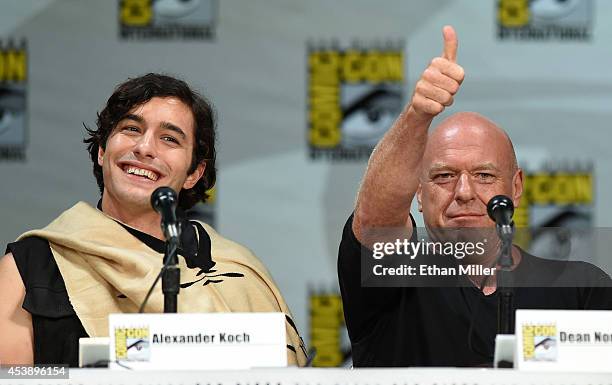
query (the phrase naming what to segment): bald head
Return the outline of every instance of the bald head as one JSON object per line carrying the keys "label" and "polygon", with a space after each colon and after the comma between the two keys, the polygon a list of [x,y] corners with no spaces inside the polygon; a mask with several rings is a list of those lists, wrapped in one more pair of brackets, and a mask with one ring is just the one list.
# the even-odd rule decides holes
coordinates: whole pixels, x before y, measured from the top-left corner
{"label": "bald head", "polygon": [[487,227],[493,224],[486,213],[487,202],[496,195],[505,195],[510,197],[517,208],[522,194],[522,172],[518,167],[512,143],[507,134],[493,122],[481,115],[470,112],[461,112],[453,115],[441,122],[429,135],[421,164],[422,171],[417,192],[417,199],[427,228],[462,227]]}
{"label": "bald head", "polygon": [[488,227],[494,224],[487,215],[487,202],[496,195],[506,195],[512,199],[515,207],[518,207],[523,189],[523,175],[517,164],[513,146],[507,134],[493,122],[481,115],[471,112],[461,112],[446,119],[429,135],[421,163],[421,173],[416,196],[427,228],[460,227]]}
{"label": "bald head", "polygon": [[460,148],[464,145],[467,149],[477,147],[492,148],[498,151],[508,168],[507,170],[513,174],[518,170],[518,164],[512,141],[505,131],[492,121],[477,113],[473,112],[460,112],[450,116],[441,122],[430,134],[424,156],[424,159],[430,160],[435,158],[436,153],[439,149],[450,146],[454,148]]}

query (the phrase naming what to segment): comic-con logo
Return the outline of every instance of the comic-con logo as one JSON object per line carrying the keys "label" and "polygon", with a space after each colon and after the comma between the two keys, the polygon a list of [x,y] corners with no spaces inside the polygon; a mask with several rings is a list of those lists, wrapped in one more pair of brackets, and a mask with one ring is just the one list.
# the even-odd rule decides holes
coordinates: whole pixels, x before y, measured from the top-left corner
{"label": "comic-con logo", "polygon": [[218,0],[119,0],[119,11],[120,33],[121,38],[126,39],[151,40],[171,40],[175,39],[192,40],[204,40],[213,38],[217,21],[218,7]]}
{"label": "comic-con logo", "polygon": [[570,40],[577,41],[590,39],[592,30],[593,8],[592,0],[498,0],[497,12],[498,30],[498,38],[502,40],[508,39],[521,40]]}
{"label": "comic-con logo", "polygon": [[116,327],[114,331],[115,343],[114,347],[116,360],[137,361],[148,361],[150,358],[150,337],[149,327],[142,327],[136,328],[132,327],[128,328],[120,327]]}
{"label": "comic-con logo", "polygon": [[556,361],[558,355],[557,342],[557,327],[555,323],[548,324],[526,324],[522,325],[522,352],[524,361]]}
{"label": "comic-con logo", "polygon": [[345,324],[343,315],[342,302],[340,295],[336,293],[324,293],[309,293],[309,299],[310,307],[308,312],[310,319],[310,346],[317,350],[312,364],[316,367],[335,367],[342,366],[350,351],[349,347],[343,348],[341,335]]}
{"label": "comic-con logo", "polygon": [[308,129],[307,136],[311,159],[325,158],[333,160],[367,159],[375,145],[389,128],[396,117],[401,112],[404,86],[403,43],[389,43],[385,45],[368,47],[358,44],[348,49],[341,49],[332,45],[308,46]]}
{"label": "comic-con logo", "polygon": [[13,40],[4,41],[0,40],[0,160],[24,161],[27,142],[27,107],[26,102],[27,80],[27,65],[28,59],[25,40],[17,43]]}
{"label": "comic-con logo", "polygon": [[592,254],[593,250],[588,235],[593,227],[594,178],[593,165],[589,162],[567,162],[557,165],[552,162],[548,162],[538,169],[525,169],[523,192],[520,205],[515,211],[514,220],[518,230],[515,239],[517,243],[533,254],[551,259],[564,260],[577,257],[576,253]]}

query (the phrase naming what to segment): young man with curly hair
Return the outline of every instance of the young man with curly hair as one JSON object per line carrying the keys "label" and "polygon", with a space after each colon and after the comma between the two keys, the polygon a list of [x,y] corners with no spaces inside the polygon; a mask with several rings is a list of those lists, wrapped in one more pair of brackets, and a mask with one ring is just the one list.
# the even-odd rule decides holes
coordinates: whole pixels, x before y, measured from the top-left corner
{"label": "young man with curly hair", "polygon": [[[8,245],[6,254],[0,261],[0,362],[24,364],[33,363],[77,365],[78,356],[78,338],[108,336],[108,313],[137,312],[161,267],[165,244],[158,213],[150,205],[151,193],[159,186],[169,186],[179,193],[179,214],[207,198],[206,191],[215,184],[215,121],[212,106],[183,81],[161,74],[149,74],[126,81],[117,87],[98,117],[96,129],[87,129],[89,136],[85,139],[93,164],[93,170],[102,195],[96,209],[81,201],[62,214],[45,228],[24,233],[17,241]],[[289,310],[278,289],[263,265],[248,249],[221,236],[205,223],[183,219],[179,263],[181,274],[181,290],[178,299],[178,312],[285,312],[286,318],[288,363],[302,365],[306,360],[303,343],[290,316]],[[145,308],[145,312],[163,312],[163,299],[159,285]]]}

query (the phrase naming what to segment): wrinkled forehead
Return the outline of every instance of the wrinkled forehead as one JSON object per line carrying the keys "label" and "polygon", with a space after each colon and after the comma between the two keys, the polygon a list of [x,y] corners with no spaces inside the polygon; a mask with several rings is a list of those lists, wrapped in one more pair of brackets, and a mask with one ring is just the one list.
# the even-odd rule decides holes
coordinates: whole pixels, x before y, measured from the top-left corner
{"label": "wrinkled forehead", "polygon": [[456,121],[444,122],[430,133],[422,162],[423,171],[426,172],[433,167],[447,165],[452,168],[467,169],[488,165],[503,170],[513,171],[516,163],[513,147],[510,140],[504,131],[492,124],[482,123],[479,118],[466,121]]}

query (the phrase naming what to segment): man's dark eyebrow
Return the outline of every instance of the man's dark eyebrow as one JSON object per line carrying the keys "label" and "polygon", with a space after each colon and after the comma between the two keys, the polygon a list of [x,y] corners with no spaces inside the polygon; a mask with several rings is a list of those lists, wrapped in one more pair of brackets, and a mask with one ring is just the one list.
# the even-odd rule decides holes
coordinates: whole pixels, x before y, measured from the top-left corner
{"label": "man's dark eyebrow", "polygon": [[162,122],[160,125],[161,128],[169,130],[174,132],[178,134],[184,139],[187,137],[183,130],[177,126],[171,123],[167,122]]}
{"label": "man's dark eyebrow", "polygon": [[[171,123],[167,122],[163,122],[160,124],[161,128],[172,131],[180,135],[184,140],[187,137],[183,130],[177,126]],[[123,116],[119,121],[128,120],[132,120],[141,124],[145,124],[145,121],[143,117],[139,115],[129,113]]]}
{"label": "man's dark eyebrow", "polygon": [[120,121],[127,120],[132,120],[142,124],[144,123],[144,119],[142,116],[134,114],[128,113],[121,118]]}

